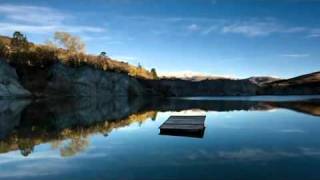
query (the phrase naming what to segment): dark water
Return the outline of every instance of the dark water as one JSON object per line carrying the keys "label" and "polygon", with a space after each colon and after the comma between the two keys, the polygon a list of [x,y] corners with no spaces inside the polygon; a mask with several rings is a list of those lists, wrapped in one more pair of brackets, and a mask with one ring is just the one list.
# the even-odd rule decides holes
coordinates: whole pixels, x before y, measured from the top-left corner
{"label": "dark water", "polygon": [[[21,179],[58,180],[118,179],[180,179],[259,180],[269,179],[276,180],[316,180],[320,179],[320,101],[318,97],[297,98],[259,97],[259,99],[214,99],[210,98],[188,99],[153,100],[147,101],[138,99],[115,98],[94,100],[90,99],[28,102],[30,101],[0,101],[0,179]],[[203,114],[208,115],[205,122],[206,128],[204,138],[196,138],[159,135],[159,126],[172,114]]]}

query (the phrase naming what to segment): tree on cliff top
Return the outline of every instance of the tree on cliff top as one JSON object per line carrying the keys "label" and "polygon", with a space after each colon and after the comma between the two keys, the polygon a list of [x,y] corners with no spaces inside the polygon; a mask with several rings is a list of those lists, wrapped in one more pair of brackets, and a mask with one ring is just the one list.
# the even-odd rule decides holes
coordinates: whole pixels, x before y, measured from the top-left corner
{"label": "tree on cliff top", "polygon": [[108,54],[104,51],[102,51],[99,56],[104,57],[108,56],[106,55]]}
{"label": "tree on cliff top", "polygon": [[29,46],[29,44],[25,35],[18,31],[15,31],[13,34],[13,36],[11,40],[11,46],[14,51],[21,51],[28,50]]}
{"label": "tree on cliff top", "polygon": [[85,46],[84,42],[80,39],[80,37],[69,34],[71,33],[63,32],[55,32],[54,37],[54,39],[55,43],[52,43],[60,47],[64,48],[69,51],[70,54],[80,53],[84,53],[85,51]]}
{"label": "tree on cliff top", "polygon": [[155,68],[153,68],[152,67],[151,72],[153,79],[158,79],[158,76]]}

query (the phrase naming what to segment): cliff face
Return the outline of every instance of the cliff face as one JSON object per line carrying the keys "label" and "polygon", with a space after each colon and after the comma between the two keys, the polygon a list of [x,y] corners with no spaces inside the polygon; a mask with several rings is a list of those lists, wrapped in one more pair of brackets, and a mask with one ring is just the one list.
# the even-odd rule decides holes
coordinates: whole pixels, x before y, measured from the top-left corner
{"label": "cliff face", "polygon": [[99,70],[94,69],[89,67],[71,68],[61,64],[55,64],[51,69],[50,76],[47,88],[45,93],[51,95],[62,95],[62,94],[70,96],[106,96],[110,95],[115,96],[121,96],[138,95],[142,93],[142,88],[136,81],[136,80],[124,74],[113,72],[107,72]]}
{"label": "cliff face", "polygon": [[16,73],[15,69],[8,65],[5,60],[0,58],[0,98],[9,98],[26,97],[31,95],[32,94],[28,91],[19,83],[17,74]]}
{"label": "cliff face", "polygon": [[64,65],[60,63],[57,63],[47,68],[25,67],[16,67],[24,87],[32,92],[35,96],[46,97],[85,97],[108,96],[124,96],[139,95],[143,94],[143,89],[136,79],[130,77],[124,74],[113,72],[107,72],[99,70],[86,66],[75,68]]}

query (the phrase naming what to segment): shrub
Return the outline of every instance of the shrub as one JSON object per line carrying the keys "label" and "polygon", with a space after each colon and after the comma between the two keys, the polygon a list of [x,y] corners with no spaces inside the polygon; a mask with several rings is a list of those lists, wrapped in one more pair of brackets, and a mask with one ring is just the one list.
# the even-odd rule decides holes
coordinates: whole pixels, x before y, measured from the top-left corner
{"label": "shrub", "polygon": [[7,45],[1,40],[0,41],[0,57],[2,57],[7,58],[9,54],[9,49]]}

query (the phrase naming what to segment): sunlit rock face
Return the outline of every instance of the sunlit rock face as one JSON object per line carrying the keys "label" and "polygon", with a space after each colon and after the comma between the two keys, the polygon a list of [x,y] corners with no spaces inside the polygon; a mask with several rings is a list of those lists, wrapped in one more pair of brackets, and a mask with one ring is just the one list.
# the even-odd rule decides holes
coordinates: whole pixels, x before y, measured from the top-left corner
{"label": "sunlit rock face", "polygon": [[70,96],[106,96],[110,95],[117,96],[127,96],[130,94],[136,95],[142,93],[139,90],[139,84],[135,80],[124,74],[113,72],[108,72],[94,69],[90,67],[86,66],[78,68],[71,68],[61,64],[57,64],[52,67],[51,72],[51,77],[48,83],[47,90],[48,94],[56,95],[60,95],[62,94]]}
{"label": "sunlit rock face", "polygon": [[0,97],[3,98],[11,98],[22,97],[26,97],[31,95],[32,94],[28,91],[19,83],[17,74],[16,73],[15,69],[8,65],[5,60],[0,58]]}
{"label": "sunlit rock face", "polygon": [[53,65],[42,69],[38,67],[18,67],[17,70],[19,73],[20,78],[24,87],[32,92],[32,94],[38,97],[93,97],[116,96],[135,96],[143,94],[143,89],[137,80],[125,74],[116,72],[108,72],[96,69],[88,66],[72,67],[59,63]]}

